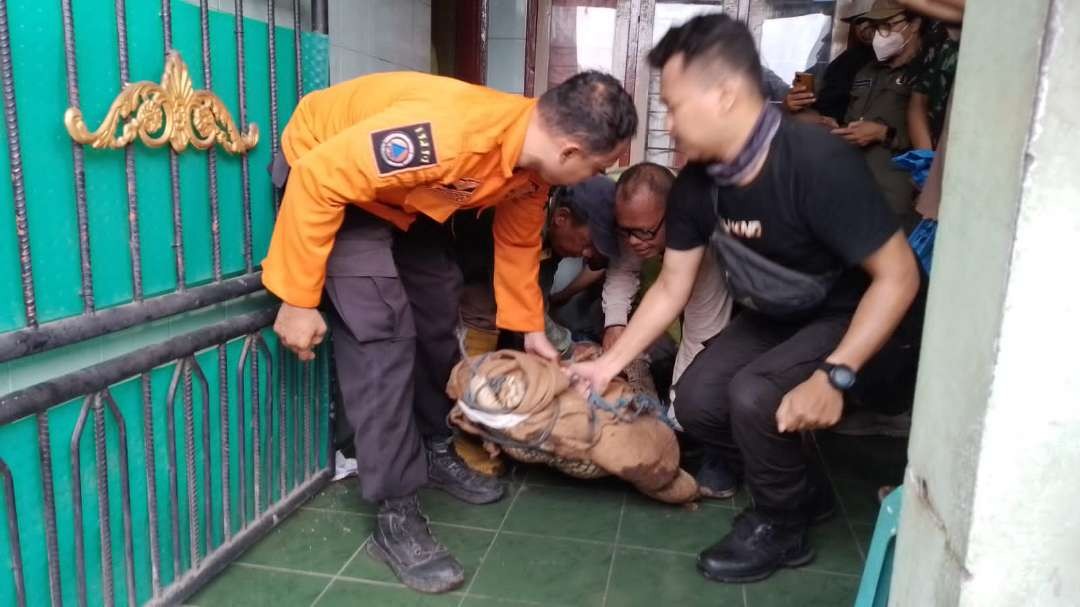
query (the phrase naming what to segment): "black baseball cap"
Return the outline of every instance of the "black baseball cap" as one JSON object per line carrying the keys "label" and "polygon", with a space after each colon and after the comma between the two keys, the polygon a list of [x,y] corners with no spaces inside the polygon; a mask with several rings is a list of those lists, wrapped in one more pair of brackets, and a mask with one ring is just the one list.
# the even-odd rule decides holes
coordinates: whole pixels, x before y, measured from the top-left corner
{"label": "black baseball cap", "polygon": [[564,203],[578,216],[586,220],[594,250],[610,260],[618,256],[618,241],[615,234],[614,206],[616,183],[611,179],[602,175],[590,178],[576,185],[566,188],[563,194]]}

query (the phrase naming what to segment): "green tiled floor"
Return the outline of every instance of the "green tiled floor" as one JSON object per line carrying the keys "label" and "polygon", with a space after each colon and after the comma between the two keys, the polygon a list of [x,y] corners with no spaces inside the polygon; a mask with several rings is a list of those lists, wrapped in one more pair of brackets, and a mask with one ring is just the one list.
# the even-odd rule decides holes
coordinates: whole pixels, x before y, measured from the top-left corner
{"label": "green tiled floor", "polygon": [[764,582],[743,587],[706,582],[695,570],[695,553],[725,534],[737,509],[747,502],[745,494],[724,502],[708,502],[692,508],[674,507],[652,502],[617,482],[582,483],[543,468],[516,468],[510,476],[508,497],[497,505],[470,507],[437,492],[424,492],[422,501],[435,533],[464,564],[468,578],[462,590],[445,596],[425,596],[404,589],[384,566],[369,559],[360,549],[373,527],[372,509],[355,497],[352,481],[331,485],[187,603],[201,607],[252,605],[385,607],[412,606],[666,606],[692,607],[847,606],[853,603],[872,526],[876,485],[835,470],[833,476],[840,502],[839,516],[810,532],[818,557],[807,568],[781,572]]}

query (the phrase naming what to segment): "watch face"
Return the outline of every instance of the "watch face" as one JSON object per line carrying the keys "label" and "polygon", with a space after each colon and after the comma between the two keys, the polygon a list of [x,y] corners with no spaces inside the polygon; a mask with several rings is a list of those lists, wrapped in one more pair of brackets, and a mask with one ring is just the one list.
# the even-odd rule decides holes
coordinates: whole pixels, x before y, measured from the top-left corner
{"label": "watch face", "polygon": [[856,379],[856,375],[852,369],[839,365],[832,368],[829,374],[831,383],[838,389],[843,390],[847,390],[854,386]]}

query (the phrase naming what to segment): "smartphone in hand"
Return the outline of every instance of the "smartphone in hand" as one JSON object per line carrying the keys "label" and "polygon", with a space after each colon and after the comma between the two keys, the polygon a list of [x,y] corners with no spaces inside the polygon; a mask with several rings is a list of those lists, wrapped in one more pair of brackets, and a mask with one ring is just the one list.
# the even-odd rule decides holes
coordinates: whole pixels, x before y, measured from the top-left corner
{"label": "smartphone in hand", "polygon": [[796,86],[803,86],[808,92],[815,93],[815,76],[812,74],[804,72],[796,72],[794,78],[793,84]]}

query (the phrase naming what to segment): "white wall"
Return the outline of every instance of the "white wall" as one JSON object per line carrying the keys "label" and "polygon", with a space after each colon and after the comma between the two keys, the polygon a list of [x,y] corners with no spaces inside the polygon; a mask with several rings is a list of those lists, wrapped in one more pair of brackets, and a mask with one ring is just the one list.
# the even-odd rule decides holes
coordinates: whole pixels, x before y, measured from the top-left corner
{"label": "white wall", "polygon": [[507,92],[521,94],[524,90],[526,19],[527,7],[527,0],[489,0],[488,25],[488,40],[486,82],[488,86]]}
{"label": "white wall", "polygon": [[[331,84],[369,73],[385,71],[431,71],[431,0],[328,0],[330,35],[330,78]],[[292,27],[294,18],[293,0],[275,0],[275,20],[278,25]],[[265,22],[267,17],[267,0],[243,0],[243,16]],[[306,31],[311,29],[311,0],[301,0],[301,27]],[[235,0],[207,0],[210,9],[230,13],[234,12]],[[199,0],[185,0],[191,4],[198,5]]]}
{"label": "white wall", "polygon": [[[675,146],[666,125],[667,109],[660,100],[660,82],[659,71],[646,66],[649,79],[648,89],[646,147],[644,160],[656,163],[676,169]],[[725,11],[725,6],[715,6],[679,3],[657,5],[654,17],[652,38],[648,48],[655,45],[671,27],[676,27],[698,15]],[[735,14],[734,9],[727,9],[728,14]]]}
{"label": "white wall", "polygon": [[329,0],[330,40],[330,78],[332,84],[374,72],[393,71],[431,71],[431,0]]}
{"label": "white wall", "polygon": [[[1076,514],[1076,481],[1080,463],[1080,377],[1076,345],[1080,338],[1080,284],[1075,279],[1075,261],[1080,258],[1080,154],[1076,145],[1076,108],[1080,101],[1080,35],[1080,3],[1064,0],[983,0],[968,4],[950,130],[940,222],[935,251],[890,604],[895,607],[922,606],[999,607],[1026,606],[1049,607],[1080,605],[1080,521]],[[1010,85],[1002,88],[999,74],[1009,74]]]}
{"label": "white wall", "polygon": [[[268,4],[266,0],[242,0],[243,13],[245,17],[261,21],[265,23],[267,19]],[[291,27],[294,19],[293,6],[293,0],[275,0],[275,21],[277,25]],[[208,0],[209,9],[229,13],[234,13],[235,0]],[[311,0],[300,0],[302,26],[303,30],[309,30],[311,25]],[[190,4],[198,6],[200,0],[184,0]]]}

